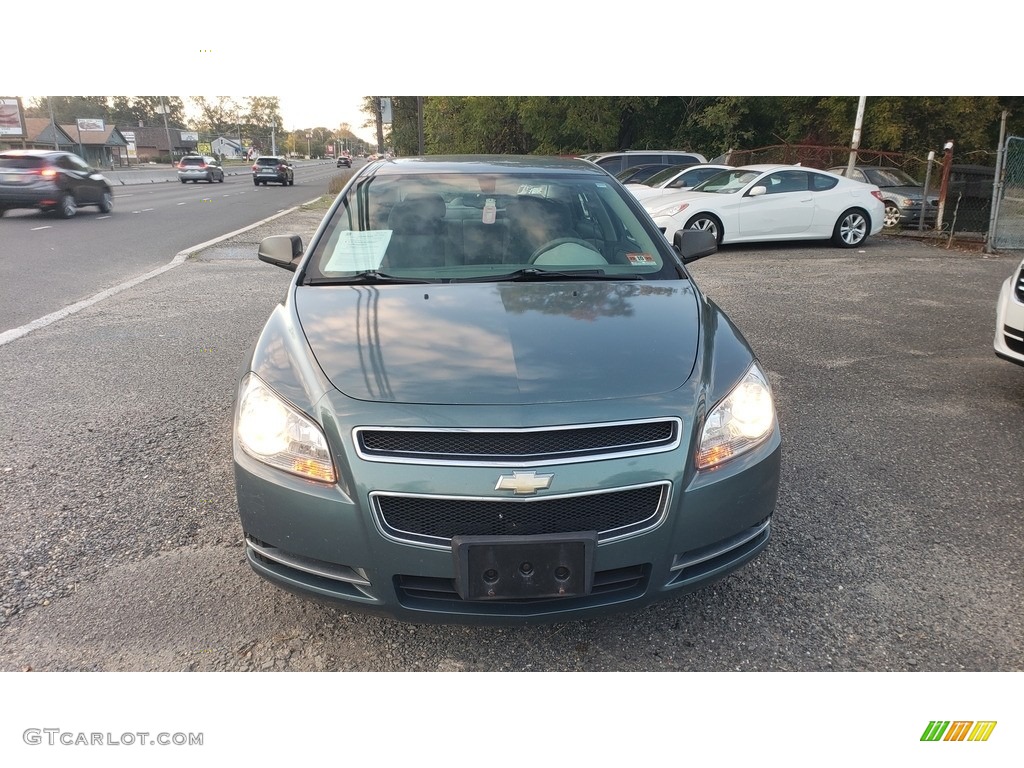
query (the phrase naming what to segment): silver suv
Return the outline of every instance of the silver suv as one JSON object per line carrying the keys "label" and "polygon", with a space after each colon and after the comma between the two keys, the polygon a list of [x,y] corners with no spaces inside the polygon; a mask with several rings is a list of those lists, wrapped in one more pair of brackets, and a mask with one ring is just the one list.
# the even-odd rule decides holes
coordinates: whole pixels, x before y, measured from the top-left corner
{"label": "silver suv", "polygon": [[608,152],[595,155],[590,155],[585,158],[598,165],[614,175],[630,167],[642,165],[661,165],[670,166],[704,164],[708,162],[704,156],[698,153],[669,150],[628,150],[616,152]]}
{"label": "silver suv", "polygon": [[219,161],[213,156],[189,155],[183,157],[177,165],[179,179],[183,184],[189,181],[196,182],[203,180],[209,183],[217,182],[222,183],[226,177]]}

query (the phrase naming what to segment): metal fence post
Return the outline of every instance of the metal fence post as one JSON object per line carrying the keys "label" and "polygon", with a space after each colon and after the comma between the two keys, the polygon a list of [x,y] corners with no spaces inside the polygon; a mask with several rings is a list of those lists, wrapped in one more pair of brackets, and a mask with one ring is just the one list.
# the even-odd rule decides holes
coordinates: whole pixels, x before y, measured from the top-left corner
{"label": "metal fence post", "polygon": [[996,233],[999,210],[999,203],[1002,191],[1002,171],[1005,149],[1005,137],[1008,115],[1008,110],[1003,110],[1002,114],[998,148],[993,183],[992,201],[990,208],[990,220],[984,248],[984,252],[990,254],[995,253],[994,242]]}

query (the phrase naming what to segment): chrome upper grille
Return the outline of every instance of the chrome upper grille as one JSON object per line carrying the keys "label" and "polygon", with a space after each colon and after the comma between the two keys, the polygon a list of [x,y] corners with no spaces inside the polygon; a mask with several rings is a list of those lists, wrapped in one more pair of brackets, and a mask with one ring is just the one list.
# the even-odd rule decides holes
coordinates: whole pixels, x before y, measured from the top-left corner
{"label": "chrome upper grille", "polygon": [[597,531],[601,542],[653,528],[663,519],[669,503],[670,483],[664,482],[606,491],[523,499],[480,497],[459,497],[380,493],[371,494],[375,516],[383,532],[393,539],[447,547],[455,535],[472,536],[531,535]]}
{"label": "chrome upper grille", "polygon": [[368,460],[404,463],[446,463],[515,466],[574,462],[600,457],[641,454],[672,450],[679,445],[681,426],[677,418],[616,423],[501,430],[477,429],[439,429],[360,427],[353,430],[356,447],[360,457]]}

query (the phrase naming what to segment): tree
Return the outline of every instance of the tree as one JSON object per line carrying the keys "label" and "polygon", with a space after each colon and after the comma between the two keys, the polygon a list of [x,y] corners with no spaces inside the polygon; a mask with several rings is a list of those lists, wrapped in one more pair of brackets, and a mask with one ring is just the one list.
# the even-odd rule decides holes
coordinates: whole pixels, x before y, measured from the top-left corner
{"label": "tree", "polygon": [[52,96],[50,97],[37,97],[26,109],[26,115],[32,117],[40,117],[49,118],[51,107],[55,123],[60,124],[71,124],[80,118],[89,118],[109,120],[109,109],[107,97],[99,96]]}
{"label": "tree", "polygon": [[116,96],[111,99],[110,119],[116,126],[163,125],[163,115],[160,111],[161,103],[166,110],[168,124],[182,126],[186,125],[185,108],[180,96]]}
{"label": "tree", "polygon": [[196,127],[201,131],[214,134],[234,133],[242,122],[240,106],[230,97],[218,96],[212,102],[205,97],[199,96],[190,98],[192,103],[200,112]]}

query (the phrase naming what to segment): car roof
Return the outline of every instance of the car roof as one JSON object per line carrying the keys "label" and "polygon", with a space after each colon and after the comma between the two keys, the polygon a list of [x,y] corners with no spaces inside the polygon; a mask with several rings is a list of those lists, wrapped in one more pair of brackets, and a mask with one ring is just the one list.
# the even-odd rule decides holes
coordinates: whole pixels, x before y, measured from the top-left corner
{"label": "car roof", "polygon": [[438,155],[428,156],[392,158],[373,166],[373,173],[380,175],[400,175],[420,173],[467,173],[505,175],[524,172],[575,172],[607,177],[607,172],[592,163],[575,158],[535,155]]}
{"label": "car roof", "polygon": [[11,156],[35,156],[40,157],[56,155],[72,154],[63,150],[26,149],[2,149],[0,154]]}

